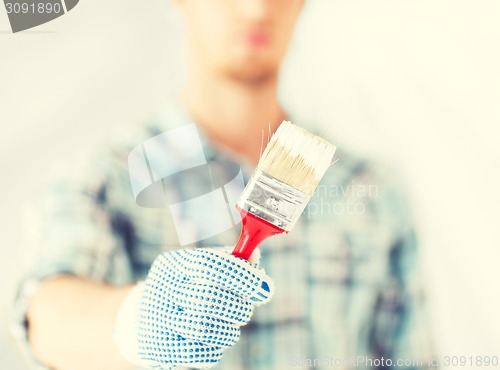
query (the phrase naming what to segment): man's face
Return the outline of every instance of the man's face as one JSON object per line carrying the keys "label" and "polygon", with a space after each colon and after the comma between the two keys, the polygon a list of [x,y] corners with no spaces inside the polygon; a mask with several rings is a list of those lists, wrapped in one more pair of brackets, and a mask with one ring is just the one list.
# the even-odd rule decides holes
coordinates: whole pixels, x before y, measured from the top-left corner
{"label": "man's face", "polygon": [[297,19],[303,4],[303,0],[177,0],[184,16],[187,35],[188,47],[192,53],[190,57],[198,58],[209,67],[219,73],[235,79],[258,82],[274,75],[277,71],[285,53]]}

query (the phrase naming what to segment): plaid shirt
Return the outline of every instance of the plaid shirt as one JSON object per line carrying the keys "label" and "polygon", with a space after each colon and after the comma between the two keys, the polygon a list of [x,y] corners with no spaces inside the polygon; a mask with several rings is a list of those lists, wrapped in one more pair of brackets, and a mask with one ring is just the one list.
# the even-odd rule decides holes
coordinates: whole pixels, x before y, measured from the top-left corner
{"label": "plaid shirt", "polygon": [[[258,308],[249,324],[243,327],[240,340],[234,347],[227,350],[217,369],[305,369],[322,366],[338,369],[362,369],[383,368],[381,358],[399,360],[406,360],[407,366],[396,367],[407,369],[427,368],[425,364],[431,355],[417,262],[418,249],[409,211],[400,188],[390,172],[338,149],[335,158],[339,159],[327,172],[299,221],[289,235],[278,235],[261,244],[261,265],[273,279],[277,288],[273,300],[268,304]],[[111,146],[81,167],[73,167],[64,180],[56,183],[38,209],[39,228],[30,244],[28,266],[20,283],[15,301],[13,330],[29,354],[25,314],[28,301],[41,279],[60,274],[72,274],[112,284],[121,285],[144,279],[152,262],[163,251],[182,247],[169,208],[145,208],[136,204],[131,187],[127,159],[132,149],[146,140],[174,127],[194,122],[179,106],[173,105],[165,115],[153,123],[143,126],[129,138]],[[199,130],[204,153],[208,162],[229,161],[240,166],[246,183],[254,169],[217,149],[203,131]],[[164,183],[166,193],[181,193],[185,200],[200,195],[199,187],[211,182],[200,175],[182,183]],[[234,245],[239,235],[240,224],[223,233],[196,243],[200,247]],[[210,209],[198,209],[213,218]],[[304,121],[291,118],[293,122],[304,126]],[[408,365],[410,359],[423,365]]]}

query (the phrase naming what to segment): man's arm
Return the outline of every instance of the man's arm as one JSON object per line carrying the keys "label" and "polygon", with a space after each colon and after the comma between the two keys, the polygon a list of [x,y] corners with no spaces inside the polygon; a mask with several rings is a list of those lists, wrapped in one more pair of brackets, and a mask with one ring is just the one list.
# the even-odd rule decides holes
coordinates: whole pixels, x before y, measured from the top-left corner
{"label": "man's arm", "polygon": [[[145,280],[132,287],[115,288],[90,282],[72,277],[61,277],[45,281],[33,298],[27,314],[31,325],[30,334],[34,354],[44,363],[56,369],[131,369],[118,353],[141,368],[170,369],[179,366],[202,368],[212,367],[220,361],[226,349],[233,346],[240,338],[241,328],[250,321],[254,308],[270,301],[274,291],[274,284],[264,270],[258,267],[258,261],[252,262],[233,256],[228,248],[188,248],[165,252],[159,255],[153,263]],[[112,334],[117,314],[116,335]]]}
{"label": "man's arm", "polygon": [[98,369],[129,369],[134,367],[125,361],[118,351],[113,340],[113,327],[115,318],[121,303],[132,287],[116,287],[86,280],[72,276],[60,276],[43,281],[31,301],[28,309],[29,339],[34,355],[39,361],[47,366],[59,370]]}
{"label": "man's arm", "polygon": [[407,360],[412,366],[405,365],[404,369],[430,369],[429,363],[434,357],[430,323],[427,311],[424,287],[424,274],[416,229],[408,199],[399,179],[390,171],[380,173],[381,178],[380,193],[377,199],[380,214],[385,214],[388,224],[392,225],[393,237],[387,253],[387,264],[386,279],[380,290],[375,306],[371,332],[372,349],[375,356],[394,359]]}

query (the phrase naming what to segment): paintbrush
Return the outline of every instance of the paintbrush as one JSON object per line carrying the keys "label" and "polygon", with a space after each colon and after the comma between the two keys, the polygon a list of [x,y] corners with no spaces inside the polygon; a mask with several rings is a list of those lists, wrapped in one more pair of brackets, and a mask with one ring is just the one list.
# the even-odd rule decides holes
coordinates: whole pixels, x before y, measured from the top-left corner
{"label": "paintbrush", "polygon": [[256,247],[265,239],[276,234],[287,234],[293,227],[301,215],[318,184],[331,163],[336,147],[323,139],[288,121],[283,121],[272,137],[259,160],[258,165],[242,194],[236,206],[242,218],[242,229],[240,237],[232,253],[234,255],[248,260]]}

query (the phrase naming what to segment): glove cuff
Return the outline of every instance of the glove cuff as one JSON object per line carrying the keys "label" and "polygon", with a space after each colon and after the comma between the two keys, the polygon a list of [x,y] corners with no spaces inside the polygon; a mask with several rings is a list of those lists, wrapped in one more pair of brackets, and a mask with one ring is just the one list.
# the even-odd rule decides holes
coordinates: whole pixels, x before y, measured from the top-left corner
{"label": "glove cuff", "polygon": [[123,357],[132,364],[137,366],[144,367],[144,362],[139,355],[139,324],[140,306],[145,287],[145,282],[140,282],[135,285],[122,302],[117,314],[115,321],[113,336],[115,344]]}
{"label": "glove cuff", "polygon": [[[248,261],[249,262],[255,266],[258,267],[260,262],[261,252],[259,248],[256,248],[253,252]],[[206,248],[215,251],[223,251],[227,253],[228,254],[232,254],[233,251],[235,247],[233,246],[222,246],[224,247],[217,248],[211,247],[213,248]]]}

